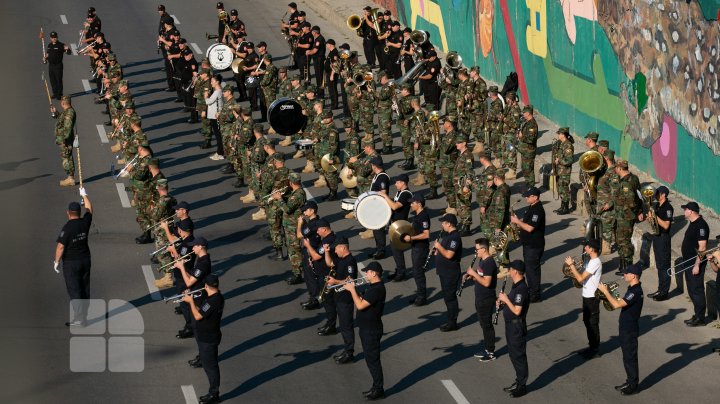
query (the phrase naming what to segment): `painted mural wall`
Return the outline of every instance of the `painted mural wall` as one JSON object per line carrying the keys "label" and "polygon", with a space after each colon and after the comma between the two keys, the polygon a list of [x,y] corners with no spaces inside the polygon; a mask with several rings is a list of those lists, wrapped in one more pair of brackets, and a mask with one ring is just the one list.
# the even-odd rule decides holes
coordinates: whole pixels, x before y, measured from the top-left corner
{"label": "painted mural wall", "polygon": [[666,0],[375,0],[380,7],[391,10],[405,26],[430,32],[433,44],[445,51],[454,50],[460,52],[466,66],[479,65],[483,76],[501,84],[510,72],[517,71],[522,103],[531,103],[545,116],[560,126],[570,126],[572,131],[581,136],[590,131],[598,132],[620,156],[676,191],[720,213],[720,194],[714,186],[720,182],[716,173],[720,173],[720,95],[718,69],[720,64],[720,25],[711,11],[714,0],[704,3]]}

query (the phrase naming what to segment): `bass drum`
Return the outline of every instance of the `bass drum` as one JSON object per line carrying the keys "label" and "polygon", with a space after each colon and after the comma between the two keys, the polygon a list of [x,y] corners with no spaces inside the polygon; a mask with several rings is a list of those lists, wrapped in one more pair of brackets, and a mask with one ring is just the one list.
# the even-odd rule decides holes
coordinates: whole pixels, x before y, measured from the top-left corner
{"label": "bass drum", "polygon": [[357,200],[354,207],[355,216],[360,224],[367,229],[376,230],[383,228],[387,225],[391,217],[392,211],[384,197],[373,191],[369,191],[360,195]]}
{"label": "bass drum", "polygon": [[302,107],[296,100],[289,98],[279,98],[272,103],[268,110],[268,116],[270,125],[276,133],[280,135],[289,136],[299,132],[304,127],[307,120],[306,116],[302,114]]}
{"label": "bass drum", "polygon": [[210,46],[206,52],[206,56],[208,59],[213,69],[221,71],[226,69],[230,67],[233,61],[234,57],[233,53],[231,48],[223,44],[217,43]]}

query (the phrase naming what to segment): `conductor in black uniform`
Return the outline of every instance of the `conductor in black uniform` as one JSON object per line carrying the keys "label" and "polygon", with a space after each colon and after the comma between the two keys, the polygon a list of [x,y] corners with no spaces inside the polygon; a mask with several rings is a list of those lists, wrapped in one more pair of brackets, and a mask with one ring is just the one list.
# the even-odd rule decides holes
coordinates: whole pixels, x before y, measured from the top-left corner
{"label": "conductor in black uniform", "polygon": [[386,297],[386,289],[382,280],[383,269],[379,263],[373,261],[368,264],[365,274],[369,282],[369,286],[360,298],[353,282],[346,285],[346,290],[351,294],[354,304],[357,309],[356,320],[367,366],[371,374],[373,381],[371,389],[362,393],[369,401],[384,398],[384,380],[380,354],[381,348],[380,343],[383,332],[382,318]]}
{"label": "conductor in black uniform", "polygon": [[530,295],[531,302],[541,301],[541,263],[544,252],[545,244],[545,212],[542,203],[539,198],[540,194],[540,190],[535,187],[530,187],[522,194],[526,199],[528,207],[521,221],[514,213],[510,218],[511,223],[516,224],[519,230],[519,236],[523,251],[523,258],[526,268],[526,277]]}
{"label": "conductor in black uniform", "polygon": [[448,321],[439,328],[443,332],[454,331],[458,329],[457,322],[459,311],[458,299],[456,294],[461,275],[460,263],[462,251],[462,240],[460,234],[457,230],[457,217],[453,214],[445,214],[440,220],[445,235],[441,240],[434,242],[436,271],[439,277],[442,291],[447,310]]}
{"label": "conductor in black uniform", "polygon": [[87,310],[90,297],[90,282],[91,256],[88,243],[88,236],[92,221],[92,206],[84,188],[80,188],[80,192],[86,211],[81,218],[81,205],[76,202],[71,202],[68,207],[67,212],[68,221],[63,227],[57,239],[57,244],[54,259],[54,271],[59,274],[62,270],[73,313],[73,319],[64,325],[85,327],[87,316]]}
{"label": "conductor in black uniform", "polygon": [[[343,351],[339,354],[333,356],[336,363],[341,364],[351,363],[354,358],[354,348],[355,338],[353,324],[354,310],[354,306],[351,294],[346,290],[334,293],[334,298],[339,324],[339,330],[342,336],[344,345]],[[330,267],[334,267],[336,273],[329,280],[329,285],[338,285],[357,278],[358,265],[356,260],[352,255],[349,249],[349,243],[346,237],[341,236],[336,238],[334,245],[332,249],[327,249],[325,253],[326,264]]]}
{"label": "conductor in black uniform", "polygon": [[424,196],[420,193],[415,193],[410,200],[410,205],[411,209],[414,213],[411,223],[414,231],[414,235],[404,235],[404,242],[411,242],[411,256],[413,271],[413,275],[416,285],[416,296],[410,303],[416,306],[424,306],[427,302],[426,280],[424,266],[429,254],[430,217],[426,208]]}
{"label": "conductor in black uniform", "polygon": [[60,100],[63,94],[63,54],[70,54],[70,48],[65,44],[59,41],[57,33],[53,31],[50,34],[50,42],[47,46],[47,52],[44,57],[44,61],[48,63],[48,69],[50,82],[52,89],[52,97],[58,100]]}
{"label": "conductor in black uniform", "polygon": [[506,336],[509,355],[516,373],[516,381],[510,386],[503,389],[513,397],[521,397],[527,393],[526,385],[528,377],[528,367],[526,351],[527,335],[526,317],[530,302],[528,288],[524,278],[525,266],[523,262],[519,260],[510,262],[508,274],[513,282],[510,292],[506,295],[503,290],[498,296],[497,305],[502,307],[505,324]]}

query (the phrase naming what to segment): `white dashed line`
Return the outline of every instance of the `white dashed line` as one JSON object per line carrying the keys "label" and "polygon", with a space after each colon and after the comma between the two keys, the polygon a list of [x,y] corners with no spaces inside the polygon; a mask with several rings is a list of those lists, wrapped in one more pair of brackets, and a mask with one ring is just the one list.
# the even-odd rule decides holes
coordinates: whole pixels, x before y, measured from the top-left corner
{"label": "white dashed line", "polygon": [[459,404],[470,404],[469,402],[465,397],[460,391],[452,380],[441,380],[442,383],[456,402]]}
{"label": "white dashed line", "polygon": [[67,15],[60,15],[60,18],[63,24],[65,25],[69,24],[68,23],[66,16]]}
{"label": "white dashed line", "polygon": [[107,143],[109,142],[104,125],[98,125],[100,124],[96,125],[96,127],[102,144],[103,143]]}
{"label": "white dashed line", "polygon": [[88,93],[92,91],[89,80],[87,79],[82,79],[82,81],[83,87],[86,93]]}
{"label": "white dashed line", "polygon": [[161,295],[158,288],[156,287],[154,282],[155,280],[152,268],[150,265],[142,265],[142,271],[148,287],[152,299],[156,301],[161,299]]}
{"label": "white dashed line", "polygon": [[176,25],[180,25],[181,24],[179,20],[175,15],[171,15],[172,19],[173,18]]}
{"label": "white dashed line", "polygon": [[182,385],[181,388],[187,404],[198,404],[198,400],[193,386],[191,385]]}
{"label": "white dashed line", "polygon": [[70,43],[71,49],[72,55],[78,56],[78,49],[77,44],[73,43],[71,45]]}
{"label": "white dashed line", "polygon": [[192,47],[194,52],[198,55],[202,54],[203,53],[199,46],[195,43],[191,43],[191,47]]}
{"label": "white dashed line", "polygon": [[120,198],[121,204],[123,208],[130,208],[131,206],[129,198],[127,193],[125,190],[125,184],[123,183],[116,183],[116,187]]}
{"label": "white dashed line", "polygon": [[310,192],[308,188],[304,188],[306,195],[306,200],[309,201],[314,199],[314,198]]}

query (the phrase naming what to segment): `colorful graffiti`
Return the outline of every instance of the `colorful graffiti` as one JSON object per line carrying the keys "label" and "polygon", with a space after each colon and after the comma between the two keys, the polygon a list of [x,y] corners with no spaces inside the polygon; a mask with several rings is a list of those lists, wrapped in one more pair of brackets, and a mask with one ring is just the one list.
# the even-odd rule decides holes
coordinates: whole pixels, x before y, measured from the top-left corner
{"label": "colorful graffiti", "polygon": [[684,0],[644,1],[622,0],[611,1],[589,0],[383,0],[375,2],[396,11],[400,21],[409,27],[429,31],[433,44],[445,51],[454,50],[459,52],[467,65],[478,65],[484,77],[501,84],[512,70],[518,73],[520,84],[519,92],[523,103],[532,103],[544,116],[562,126],[571,126],[575,134],[598,131],[623,158],[627,158],[641,170],[720,213],[720,194],[710,191],[696,173],[720,170],[720,133],[719,81],[717,70],[720,66],[720,25],[711,18],[715,0],[688,3]]}

